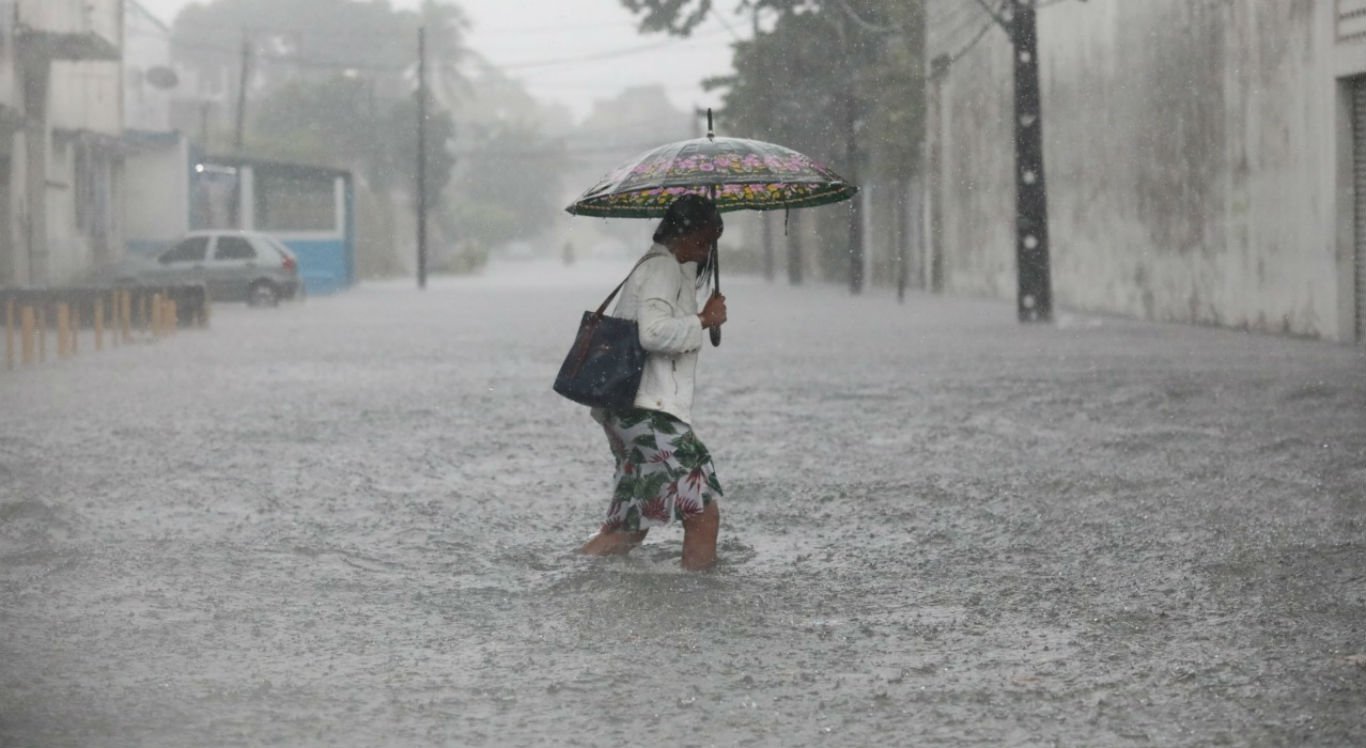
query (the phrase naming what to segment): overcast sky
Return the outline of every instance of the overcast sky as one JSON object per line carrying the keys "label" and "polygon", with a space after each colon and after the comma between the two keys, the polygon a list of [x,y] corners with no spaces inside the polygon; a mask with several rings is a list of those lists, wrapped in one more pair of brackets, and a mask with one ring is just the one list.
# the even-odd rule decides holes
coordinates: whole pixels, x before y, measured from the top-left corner
{"label": "overcast sky", "polygon": [[[458,0],[474,23],[468,41],[477,52],[523,81],[534,96],[568,105],[578,118],[586,114],[594,99],[611,97],[627,86],[657,83],[666,86],[675,105],[684,110],[717,104],[717,96],[703,91],[698,83],[704,78],[730,71],[730,45],[737,35],[748,35],[749,24],[729,13],[735,3],[722,0],[717,4],[726,15],[725,24],[711,19],[687,41],[656,34],[644,37],[636,32],[630,13],[616,0]],[[189,0],[138,0],[143,6],[169,24]],[[397,7],[415,7],[418,0],[394,0]]]}

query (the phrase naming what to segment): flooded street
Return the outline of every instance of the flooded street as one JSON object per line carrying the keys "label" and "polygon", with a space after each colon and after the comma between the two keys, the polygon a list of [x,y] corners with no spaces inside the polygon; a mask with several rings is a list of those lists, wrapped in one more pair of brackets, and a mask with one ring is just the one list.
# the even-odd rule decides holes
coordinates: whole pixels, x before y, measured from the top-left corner
{"label": "flooded street", "polygon": [[549,390],[582,310],[595,306],[629,265],[539,266],[525,279],[504,265],[480,279],[439,280],[423,295],[406,283],[377,284],[272,310],[217,306],[211,329],[0,375],[0,746],[492,745],[1360,745],[1366,742],[1366,349],[1277,337],[1064,314],[1056,326],[1018,326],[1012,304],[914,295],[901,307],[882,289],[854,299],[838,288],[726,280],[730,314],[723,347],[702,352],[694,427],[712,450],[724,488],[719,568],[696,576],[678,571],[682,530],[655,531],[630,559],[598,560],[572,554],[606,512],[613,464],[604,437],[585,411]]}

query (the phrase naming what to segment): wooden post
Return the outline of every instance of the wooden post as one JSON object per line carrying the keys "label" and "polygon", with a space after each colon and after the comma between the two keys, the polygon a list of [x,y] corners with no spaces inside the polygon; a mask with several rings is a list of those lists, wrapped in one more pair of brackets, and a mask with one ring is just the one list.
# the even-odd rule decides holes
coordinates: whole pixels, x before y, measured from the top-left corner
{"label": "wooden post", "polygon": [[132,324],[131,292],[125,290],[120,292],[119,297],[119,309],[121,321],[121,329],[123,341],[125,343],[131,342],[132,334],[131,330]]}
{"label": "wooden post", "polygon": [[168,299],[169,316],[168,314],[169,333],[174,334],[178,332],[179,326],[178,306],[175,298]]}
{"label": "wooden post", "polygon": [[78,301],[72,305],[70,312],[69,325],[69,355],[75,355],[79,354],[79,346],[80,334],[82,323],[82,310],[81,303]]}
{"label": "wooden post", "polygon": [[97,352],[103,350],[104,305],[104,297],[97,295],[94,300],[94,317],[93,321],[94,331],[94,345]]}
{"label": "wooden post", "polygon": [[69,341],[70,331],[70,312],[69,305],[64,302],[59,302],[56,308],[57,348],[57,355],[58,359],[67,357],[71,354]]}
{"label": "wooden post", "polygon": [[36,321],[34,308],[26,305],[21,310],[21,323],[22,331],[21,336],[22,354],[21,359],[24,366],[35,364],[36,356],[35,333]]}
{"label": "wooden post", "polygon": [[153,316],[153,311],[155,308],[155,304],[159,298],[159,294],[154,294],[149,297],[145,293],[142,297],[141,312],[141,321],[143,329],[146,331],[154,332],[155,328]]}
{"label": "wooden post", "polygon": [[6,338],[5,357],[7,370],[13,370],[15,363],[15,316],[16,306],[13,298],[6,301]]}
{"label": "wooden post", "polygon": [[40,305],[37,309],[38,341],[38,363],[46,363],[47,343],[46,333],[47,329],[47,321],[46,308]]}

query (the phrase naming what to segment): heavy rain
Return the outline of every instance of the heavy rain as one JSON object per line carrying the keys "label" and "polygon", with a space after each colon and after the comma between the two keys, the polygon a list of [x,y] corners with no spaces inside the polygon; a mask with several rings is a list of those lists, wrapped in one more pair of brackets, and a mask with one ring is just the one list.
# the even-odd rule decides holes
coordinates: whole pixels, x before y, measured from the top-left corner
{"label": "heavy rain", "polygon": [[1366,9],[1324,0],[0,0],[0,746],[401,746],[1366,745],[1366,55]]}

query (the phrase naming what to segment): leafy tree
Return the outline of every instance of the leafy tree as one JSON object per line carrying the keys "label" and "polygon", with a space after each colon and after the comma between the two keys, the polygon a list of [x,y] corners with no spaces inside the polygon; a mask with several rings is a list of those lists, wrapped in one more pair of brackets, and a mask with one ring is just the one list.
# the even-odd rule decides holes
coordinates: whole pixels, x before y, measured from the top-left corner
{"label": "leafy tree", "polygon": [[[431,51],[436,59],[456,61],[464,54],[463,32],[468,23],[457,6],[426,0],[418,11],[396,10],[388,0],[214,0],[188,5],[176,18],[173,31],[177,60],[214,79],[224,76],[236,83],[242,41],[248,42],[260,70],[294,76],[310,72],[323,76],[346,68],[398,77],[411,70],[415,60],[418,27],[427,24]],[[275,70],[275,64],[291,69],[284,71]]]}
{"label": "leafy tree", "polygon": [[[868,175],[895,181],[902,180],[919,167],[920,144],[923,139],[921,65],[924,7],[920,0],[738,0],[734,9],[777,19],[765,30],[756,25],[755,38],[734,44],[733,75],[706,81],[708,86],[724,90],[724,112],[730,131],[783,143],[836,165],[846,176],[857,181]],[[641,31],[657,31],[686,36],[715,9],[712,0],[619,0],[640,18]],[[861,284],[861,219],[853,215],[846,225],[847,237],[834,236],[835,222],[823,222],[823,262],[828,272],[847,265],[855,291]]]}
{"label": "leafy tree", "polygon": [[[176,19],[173,34],[178,61],[206,80],[227,81],[226,90],[236,92],[244,43],[250,56],[245,149],[253,155],[347,168],[363,178],[363,187],[376,195],[366,206],[388,206],[368,213],[392,231],[396,214],[408,210],[416,196],[417,114],[416,83],[418,28],[425,27],[429,92],[426,127],[425,170],[432,222],[451,227],[452,201],[440,198],[455,171],[455,119],[442,102],[454,102],[468,86],[457,66],[469,54],[463,39],[468,22],[461,8],[450,3],[426,0],[415,10],[398,10],[387,0],[216,0],[187,7]],[[394,252],[392,234],[375,251]],[[407,201],[396,199],[395,191],[407,195]],[[384,231],[361,232],[381,237]]]}
{"label": "leafy tree", "polygon": [[465,235],[490,248],[511,241],[532,239],[550,227],[560,211],[558,186],[560,173],[566,169],[568,158],[563,143],[548,140],[541,135],[537,126],[529,122],[504,121],[491,123],[481,128],[473,137],[474,147],[463,158],[452,192],[460,197],[452,213]]}

